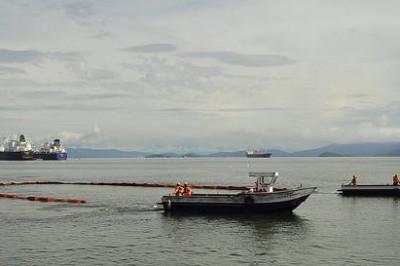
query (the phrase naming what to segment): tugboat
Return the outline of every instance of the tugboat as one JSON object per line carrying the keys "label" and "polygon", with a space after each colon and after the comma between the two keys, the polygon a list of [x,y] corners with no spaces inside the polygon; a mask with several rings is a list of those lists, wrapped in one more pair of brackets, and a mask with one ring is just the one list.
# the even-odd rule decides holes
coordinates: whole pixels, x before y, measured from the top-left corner
{"label": "tugboat", "polygon": [[272,154],[267,152],[263,149],[250,149],[246,151],[246,157],[249,158],[270,158]]}
{"label": "tugboat", "polygon": [[67,158],[67,151],[65,147],[61,144],[60,139],[54,139],[53,141],[49,141],[45,142],[41,148],[33,154],[35,159],[48,160],[66,160]]}
{"label": "tugboat", "polygon": [[0,148],[0,160],[13,160],[17,161],[22,160],[33,160],[34,158],[34,148],[33,144],[29,141],[25,139],[25,136],[21,134],[18,139],[11,139],[4,141],[4,142]]}
{"label": "tugboat", "polygon": [[203,212],[254,213],[262,213],[292,211],[307,199],[316,189],[316,187],[299,187],[291,189],[283,188],[275,188],[274,185],[278,177],[278,172],[250,172],[248,176],[256,178],[255,187],[251,187],[246,191],[235,194],[192,194],[189,196],[184,196],[170,195],[162,197],[162,204],[165,212]]}

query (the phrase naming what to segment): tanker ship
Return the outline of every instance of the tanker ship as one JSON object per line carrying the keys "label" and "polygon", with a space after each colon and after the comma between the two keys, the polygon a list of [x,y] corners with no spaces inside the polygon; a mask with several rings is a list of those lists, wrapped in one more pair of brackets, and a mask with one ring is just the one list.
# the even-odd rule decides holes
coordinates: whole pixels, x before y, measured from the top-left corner
{"label": "tanker ship", "polygon": [[43,144],[41,148],[34,153],[34,157],[35,159],[48,160],[66,160],[67,158],[67,151],[65,147],[61,144],[60,139],[56,139],[48,141],[47,141]]}
{"label": "tanker ship", "polygon": [[18,138],[10,138],[5,140],[0,146],[0,160],[12,160],[16,161],[21,160],[33,160],[34,158],[34,145],[21,134]]}

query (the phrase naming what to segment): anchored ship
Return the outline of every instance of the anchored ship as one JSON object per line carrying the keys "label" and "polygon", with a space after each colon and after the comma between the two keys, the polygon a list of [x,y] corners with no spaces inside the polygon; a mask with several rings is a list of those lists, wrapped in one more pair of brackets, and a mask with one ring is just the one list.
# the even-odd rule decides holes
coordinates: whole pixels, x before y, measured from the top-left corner
{"label": "anchored ship", "polygon": [[16,160],[14,161],[23,160],[33,160],[34,158],[34,145],[21,134],[19,138],[15,138],[7,139],[1,144],[0,149],[0,160]]}
{"label": "anchored ship", "polygon": [[53,139],[55,140],[46,141],[40,149],[34,153],[34,159],[51,160],[66,160],[67,158],[67,151],[65,147],[61,144],[60,139]]}
{"label": "anchored ship", "polygon": [[271,157],[272,153],[269,153],[267,152],[263,149],[250,149],[246,151],[246,157],[249,158],[267,158]]}

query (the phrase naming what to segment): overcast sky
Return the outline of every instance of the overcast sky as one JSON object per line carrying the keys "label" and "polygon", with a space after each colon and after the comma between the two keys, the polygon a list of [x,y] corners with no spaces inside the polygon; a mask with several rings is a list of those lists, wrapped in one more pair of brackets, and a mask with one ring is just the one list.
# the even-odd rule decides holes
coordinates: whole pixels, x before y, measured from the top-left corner
{"label": "overcast sky", "polygon": [[327,1],[322,0],[198,1],[172,0],[149,1],[69,0],[62,1],[0,0],[0,139],[21,132],[38,146],[46,137],[59,137],[67,147],[111,148],[142,151],[194,151],[198,152],[243,150],[252,147],[293,151],[335,143],[400,141],[400,1],[369,1],[365,0]]}

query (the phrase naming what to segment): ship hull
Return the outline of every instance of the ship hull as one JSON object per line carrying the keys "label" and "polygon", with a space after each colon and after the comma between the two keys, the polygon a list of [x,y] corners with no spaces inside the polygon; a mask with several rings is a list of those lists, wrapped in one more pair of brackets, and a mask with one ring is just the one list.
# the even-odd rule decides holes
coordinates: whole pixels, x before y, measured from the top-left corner
{"label": "ship hull", "polygon": [[14,152],[7,151],[3,152],[0,152],[0,160],[6,160],[19,161],[34,160],[34,156],[32,151],[22,151]]}
{"label": "ship hull", "polygon": [[246,157],[249,158],[270,158],[272,154],[270,153],[266,153],[264,154],[246,154]]}
{"label": "ship hull", "polygon": [[34,159],[45,160],[66,160],[68,156],[67,157],[67,153],[45,153],[37,152],[39,153],[35,153],[34,157],[36,158]]}

